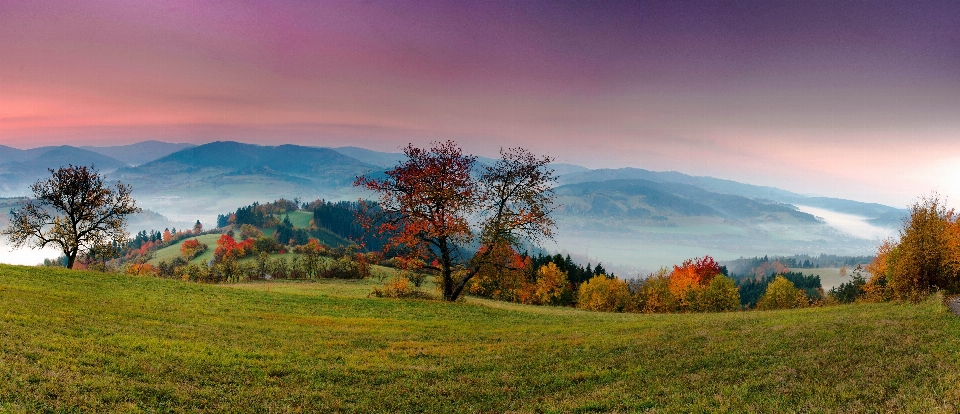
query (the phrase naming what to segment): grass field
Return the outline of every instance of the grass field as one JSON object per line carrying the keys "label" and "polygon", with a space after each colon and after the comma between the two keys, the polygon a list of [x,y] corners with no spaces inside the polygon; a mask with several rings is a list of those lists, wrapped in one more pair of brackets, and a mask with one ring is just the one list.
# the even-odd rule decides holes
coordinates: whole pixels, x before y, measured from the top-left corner
{"label": "grass field", "polygon": [[[808,275],[815,275],[820,276],[822,286],[825,292],[830,290],[830,289],[843,283],[849,282],[852,278],[854,267],[847,267],[845,276],[840,276],[840,268],[816,268],[812,269],[806,268],[802,268],[790,269],[793,271],[802,273]],[[870,279],[870,274],[864,270],[862,274],[865,279]]]}
{"label": "grass field", "polygon": [[373,281],[264,282],[233,285],[203,285],[160,279],[0,265],[0,412],[639,412],[957,412],[960,407],[960,320],[935,300],[915,305],[873,304],[787,311],[694,315],[647,315],[591,313],[565,308],[534,307],[470,299],[464,303],[366,298]]}
{"label": "grass field", "polygon": [[313,213],[308,211],[298,211],[300,210],[278,215],[278,218],[282,221],[284,217],[289,218],[292,225],[296,228],[308,228],[313,217]]}

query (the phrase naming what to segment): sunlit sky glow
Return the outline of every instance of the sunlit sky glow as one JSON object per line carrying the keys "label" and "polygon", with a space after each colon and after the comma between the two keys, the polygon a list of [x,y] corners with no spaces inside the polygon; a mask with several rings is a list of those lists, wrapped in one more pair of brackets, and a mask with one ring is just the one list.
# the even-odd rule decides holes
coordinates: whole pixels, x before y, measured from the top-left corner
{"label": "sunlit sky glow", "polygon": [[352,145],[391,151],[408,142],[423,146],[434,140],[455,139],[470,151],[492,156],[500,146],[522,146],[588,167],[636,167],[708,175],[791,190],[901,206],[933,190],[960,198],[960,2],[643,2],[468,2],[251,1],[241,2],[145,1],[0,1],[0,144],[21,148],[56,144],[113,145],[150,139],[199,143],[225,139],[266,144]]}

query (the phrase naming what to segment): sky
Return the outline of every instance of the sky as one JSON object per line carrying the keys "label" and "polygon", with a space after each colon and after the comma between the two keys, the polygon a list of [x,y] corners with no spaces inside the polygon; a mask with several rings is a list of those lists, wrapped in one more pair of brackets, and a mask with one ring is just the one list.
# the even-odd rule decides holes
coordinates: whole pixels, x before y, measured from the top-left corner
{"label": "sky", "polygon": [[468,151],[491,157],[501,148],[518,146],[592,168],[635,167],[713,176],[794,191],[902,206],[933,191],[960,201],[960,2],[812,1],[703,2],[529,1],[436,2],[326,1],[22,1],[0,1],[0,144],[20,148],[48,145],[115,145],[151,139],[199,143],[228,140],[265,144],[352,145],[392,152],[409,142],[426,147],[431,141],[453,139]]}

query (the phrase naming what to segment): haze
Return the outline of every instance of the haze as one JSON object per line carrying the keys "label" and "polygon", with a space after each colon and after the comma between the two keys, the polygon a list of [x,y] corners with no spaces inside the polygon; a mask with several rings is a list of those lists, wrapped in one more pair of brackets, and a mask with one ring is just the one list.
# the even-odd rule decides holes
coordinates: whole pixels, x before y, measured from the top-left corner
{"label": "haze", "polygon": [[454,139],[470,151],[493,156],[500,147],[522,146],[588,167],[637,167],[713,176],[802,192],[901,206],[932,190],[959,196],[960,114],[960,3],[954,2],[607,2],[584,4],[545,2],[301,2],[287,1],[216,3],[201,2],[19,1],[0,3],[0,144],[22,148],[56,144],[111,145],[151,139],[199,143],[225,139],[267,144],[354,145],[390,152],[410,141],[420,146],[435,140]]}

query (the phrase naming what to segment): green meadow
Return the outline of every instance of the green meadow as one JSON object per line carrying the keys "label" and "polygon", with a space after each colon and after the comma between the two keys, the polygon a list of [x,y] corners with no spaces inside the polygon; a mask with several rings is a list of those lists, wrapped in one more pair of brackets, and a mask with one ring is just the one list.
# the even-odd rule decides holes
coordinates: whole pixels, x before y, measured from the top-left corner
{"label": "green meadow", "polygon": [[960,408],[960,317],[950,314],[937,298],[918,304],[864,304],[785,311],[658,315],[593,313],[566,308],[536,307],[473,299],[451,304],[436,301],[367,298],[376,281],[277,281],[223,285],[207,285],[145,277],[0,265],[0,412],[694,412],[957,412]]}

